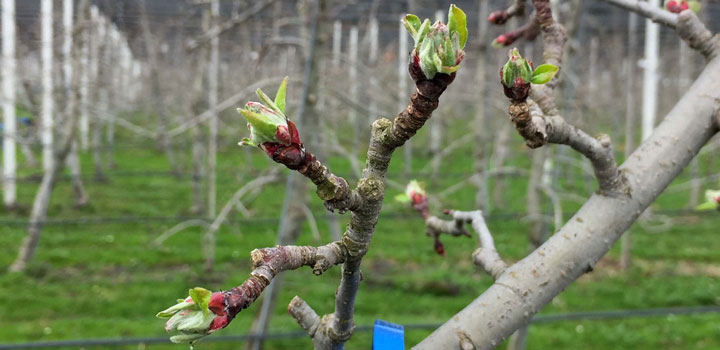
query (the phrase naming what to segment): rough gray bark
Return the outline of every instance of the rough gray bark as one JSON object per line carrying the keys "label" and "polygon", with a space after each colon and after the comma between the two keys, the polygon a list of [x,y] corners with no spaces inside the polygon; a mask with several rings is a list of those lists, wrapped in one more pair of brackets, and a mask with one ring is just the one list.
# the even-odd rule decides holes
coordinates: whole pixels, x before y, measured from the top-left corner
{"label": "rough gray bark", "polygon": [[713,59],[702,72],[700,76],[652,134],[620,168],[629,189],[628,194],[594,194],[560,231],[534,252],[507,269],[489,289],[424,340],[412,349],[457,349],[457,331],[464,331],[480,349],[491,349],[511,333],[526,323],[532,316],[576,279],[593,268],[594,264],[605,254],[619,237],[683,169],[713,135],[718,132],[717,110],[720,97],[720,80],[715,78],[720,74],[720,59]]}

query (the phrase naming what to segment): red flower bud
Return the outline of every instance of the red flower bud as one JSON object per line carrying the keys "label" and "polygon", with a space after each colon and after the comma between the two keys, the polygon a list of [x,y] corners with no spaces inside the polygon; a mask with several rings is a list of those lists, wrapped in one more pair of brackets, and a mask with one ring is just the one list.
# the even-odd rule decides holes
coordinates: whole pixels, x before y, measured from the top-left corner
{"label": "red flower bud", "polygon": [[[677,2],[673,0],[671,0],[666,3],[666,9],[670,12],[674,13],[678,13],[682,11],[681,5],[679,6]],[[687,3],[685,3],[686,5],[687,8]]]}
{"label": "red flower bud", "polygon": [[680,5],[681,10],[687,10],[689,7],[689,5],[687,1],[682,1],[681,0]]}
{"label": "red flower bud", "polygon": [[225,297],[224,293],[220,292],[216,292],[211,295],[208,303],[208,307],[214,314],[222,316],[225,315],[225,303],[224,301]]}
{"label": "red flower bud", "polygon": [[508,19],[508,17],[505,11],[501,10],[498,10],[493,12],[489,15],[488,20],[491,23],[499,25],[504,24]]}
{"label": "red flower bud", "polygon": [[434,249],[437,254],[443,256],[444,258],[445,254],[444,247],[443,245],[437,237],[435,237],[434,240]]}
{"label": "red flower bud", "polygon": [[222,315],[220,316],[216,316],[212,321],[209,327],[208,332],[209,333],[211,333],[219,329],[221,329],[227,326],[228,324],[228,319],[227,315]]}

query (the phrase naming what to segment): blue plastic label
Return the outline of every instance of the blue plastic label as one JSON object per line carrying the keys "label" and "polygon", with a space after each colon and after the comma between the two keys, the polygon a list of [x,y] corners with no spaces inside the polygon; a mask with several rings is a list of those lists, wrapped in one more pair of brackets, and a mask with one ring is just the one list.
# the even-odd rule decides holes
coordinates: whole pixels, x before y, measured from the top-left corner
{"label": "blue plastic label", "polygon": [[373,329],[372,350],[404,350],[404,326],[391,323],[381,320],[375,320]]}

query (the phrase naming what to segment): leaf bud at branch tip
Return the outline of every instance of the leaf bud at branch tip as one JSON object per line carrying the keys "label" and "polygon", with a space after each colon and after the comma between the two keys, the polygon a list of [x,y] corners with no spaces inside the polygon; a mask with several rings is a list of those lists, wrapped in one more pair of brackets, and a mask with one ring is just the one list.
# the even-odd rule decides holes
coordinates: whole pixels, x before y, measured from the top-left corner
{"label": "leaf bud at branch tip", "polygon": [[409,69],[411,77],[416,81],[423,79],[434,79],[437,73],[450,75],[458,70],[465,54],[463,50],[467,41],[467,29],[465,13],[455,5],[451,5],[448,14],[448,21],[447,25],[440,20],[431,25],[430,20],[426,18],[422,23],[416,15],[409,14],[403,17],[402,21],[404,26],[413,38],[415,43],[411,56]]}
{"label": "leaf bud at branch tip", "polygon": [[550,81],[555,75],[558,70],[556,66],[549,64],[543,64],[534,69],[532,63],[521,56],[517,48],[509,50],[508,54],[509,58],[505,65],[501,68],[499,73],[501,84],[503,85],[505,96],[515,102],[521,102],[526,100],[529,94],[531,84],[544,84]]}
{"label": "leaf bud at branch tip", "polygon": [[178,303],[160,312],[156,316],[159,318],[168,318],[165,326],[166,332],[179,331],[179,334],[171,336],[170,341],[177,343],[188,343],[193,344],[202,338],[214,332],[227,326],[229,322],[226,309],[223,292],[217,292],[213,293],[206,289],[199,287],[189,290],[189,297],[183,299],[179,299]]}

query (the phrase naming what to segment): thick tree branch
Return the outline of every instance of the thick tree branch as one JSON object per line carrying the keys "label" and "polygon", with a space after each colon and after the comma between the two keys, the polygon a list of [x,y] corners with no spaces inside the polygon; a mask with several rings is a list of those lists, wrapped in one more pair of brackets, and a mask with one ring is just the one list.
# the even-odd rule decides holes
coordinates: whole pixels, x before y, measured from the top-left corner
{"label": "thick tree branch", "polygon": [[250,306],[260,295],[274,277],[281,272],[288,270],[294,270],[304,266],[311,266],[314,274],[319,275],[331,267],[344,262],[348,256],[348,250],[343,241],[336,241],[320,247],[304,246],[278,246],[271,248],[254,249],[251,253],[252,270],[248,279],[240,285],[224,292],[224,303],[229,322],[242,310]]}
{"label": "thick tree branch", "polygon": [[648,18],[653,21],[677,30],[680,37],[687,42],[689,46],[700,52],[709,60],[717,56],[720,51],[720,39],[712,34],[700,20],[695,13],[690,10],[685,10],[677,14],[672,13],[661,8],[657,8],[644,1],[632,0],[603,0],[609,3],[636,13]]}
{"label": "thick tree branch", "polygon": [[511,120],[520,134],[526,141],[526,145],[531,148],[537,148],[549,143],[562,144],[567,145],[585,156],[591,161],[601,192],[607,194],[625,191],[624,182],[617,166],[609,136],[602,134],[596,137],[591,137],[580,129],[568,123],[559,115],[546,116],[538,110],[532,113],[528,102],[511,103],[508,110]]}
{"label": "thick tree branch", "polygon": [[506,270],[489,289],[424,340],[412,349],[458,349],[456,332],[461,331],[469,335],[478,349],[491,349],[517,329],[528,322],[531,317],[581,275],[591,270],[596,262],[606,253],[620,236],[655,199],[681,171],[718,130],[716,119],[720,98],[720,61],[716,56],[707,66],[693,85],[650,136],[619,169],[625,176],[630,190],[627,195],[607,196],[600,194],[593,195],[563,228],[535,251]]}
{"label": "thick tree branch", "polygon": [[720,38],[717,36],[712,34],[700,20],[695,13],[690,10],[685,10],[677,15],[678,21],[677,27],[678,35],[692,48],[700,52],[708,60],[710,60],[717,56],[720,51]]}
{"label": "thick tree branch", "polygon": [[678,21],[678,16],[675,14],[665,10],[665,9],[656,7],[645,1],[629,0],[603,0],[614,5],[636,13],[649,19],[657,23],[665,25],[671,28],[676,28]]}

